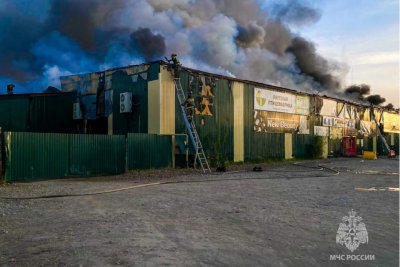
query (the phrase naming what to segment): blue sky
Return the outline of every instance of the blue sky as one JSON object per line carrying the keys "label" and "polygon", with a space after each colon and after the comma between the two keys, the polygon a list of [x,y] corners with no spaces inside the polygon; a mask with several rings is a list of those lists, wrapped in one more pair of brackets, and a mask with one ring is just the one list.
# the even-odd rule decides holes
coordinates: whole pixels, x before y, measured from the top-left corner
{"label": "blue sky", "polygon": [[371,94],[379,94],[388,99],[386,103],[390,102],[399,107],[399,0],[336,0],[332,1],[324,0],[311,2],[316,8],[320,10],[322,15],[319,21],[312,25],[297,29],[302,35],[311,40],[316,44],[318,52],[328,58],[346,63],[349,68],[345,81],[347,85],[365,83],[371,85]]}

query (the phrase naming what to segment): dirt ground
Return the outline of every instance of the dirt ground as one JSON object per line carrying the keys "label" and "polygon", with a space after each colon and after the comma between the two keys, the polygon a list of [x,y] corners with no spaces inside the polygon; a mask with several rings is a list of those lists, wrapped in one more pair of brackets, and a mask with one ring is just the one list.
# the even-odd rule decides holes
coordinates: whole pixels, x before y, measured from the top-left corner
{"label": "dirt ground", "polygon": [[[253,165],[242,165],[229,168],[230,172],[205,175],[185,170],[171,170],[136,172],[118,176],[69,179],[14,184],[0,187],[0,225],[0,266],[355,266],[399,266],[399,193],[388,188],[399,188],[399,160],[381,159],[374,161],[364,161],[359,158],[346,159],[340,158],[318,161],[305,161],[298,165],[288,162],[261,165],[263,172],[251,172]],[[363,219],[368,233],[368,244],[362,244],[353,252],[336,242],[336,234],[343,217],[353,209]],[[120,189],[150,183],[154,185],[101,194],[78,196],[83,194]],[[358,255],[360,260],[330,260],[331,255]],[[55,195],[59,197],[35,199],[3,199],[7,197],[30,197]],[[368,260],[361,260],[360,255],[370,255]],[[60,197],[69,194],[79,195],[72,197]]]}

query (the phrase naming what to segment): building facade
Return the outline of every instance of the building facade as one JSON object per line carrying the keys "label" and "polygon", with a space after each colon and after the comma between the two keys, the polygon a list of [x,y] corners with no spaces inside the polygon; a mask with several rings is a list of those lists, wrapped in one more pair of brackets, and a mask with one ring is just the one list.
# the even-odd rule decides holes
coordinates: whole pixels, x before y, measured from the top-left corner
{"label": "building facade", "polygon": [[[322,149],[322,156],[327,157],[329,153],[341,153],[342,137],[354,135],[359,149],[378,151],[380,143],[376,136],[376,125],[370,116],[371,108],[365,103],[307,93],[250,81],[246,81],[191,69],[183,68],[180,74],[180,81],[186,95],[191,91],[195,99],[195,121],[199,135],[208,156],[220,160],[239,162],[276,158],[283,159],[311,157],[317,139]],[[182,135],[186,132],[179,104],[175,95],[175,87],[171,67],[162,61],[120,68],[94,73],[61,77],[62,91],[76,93],[82,108],[82,119],[98,126],[97,132],[104,134],[149,133],[163,135],[177,135],[177,153],[183,153],[184,147]],[[399,123],[399,115],[376,107],[373,111],[377,121],[383,128],[389,144],[398,145]]]}

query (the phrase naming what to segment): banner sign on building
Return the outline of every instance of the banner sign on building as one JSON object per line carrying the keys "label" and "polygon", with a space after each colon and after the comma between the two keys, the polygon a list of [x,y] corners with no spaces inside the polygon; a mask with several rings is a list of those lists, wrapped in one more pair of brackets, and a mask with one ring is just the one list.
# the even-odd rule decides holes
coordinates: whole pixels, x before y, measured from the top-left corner
{"label": "banner sign on building", "polygon": [[349,119],[347,122],[347,128],[350,128],[355,129],[356,127],[356,121],[353,119]]}
{"label": "banner sign on building", "polygon": [[270,111],[295,114],[296,109],[296,96],[292,94],[263,89],[254,88],[254,110]]}
{"label": "banner sign on building", "polygon": [[332,139],[342,139],[343,133],[343,129],[338,127],[331,127],[330,130],[329,135],[331,140]]}
{"label": "banner sign on building", "polygon": [[385,111],[383,115],[384,119],[384,132],[399,133],[400,133],[400,115],[386,112]]}
{"label": "banner sign on building", "polygon": [[329,136],[329,127],[319,126],[314,126],[314,135],[319,136]]}
{"label": "banner sign on building", "polygon": [[322,125],[325,126],[331,127],[335,125],[335,118],[333,117],[323,116]]}
{"label": "banner sign on building", "polygon": [[323,116],[322,122],[322,126],[333,127],[346,128],[344,127],[355,128],[355,120],[350,120],[342,118],[338,118],[326,116]]}
{"label": "banner sign on building", "polygon": [[335,118],[334,122],[334,126],[339,128],[343,128],[347,126],[347,120],[346,120],[343,118]]}
{"label": "banner sign on building", "polygon": [[265,111],[260,111],[254,110],[254,132],[270,132],[291,133],[299,130],[300,123],[300,116],[291,114],[271,112]]}
{"label": "banner sign on building", "polygon": [[320,113],[320,115],[334,117],[338,116],[337,115],[337,106],[336,101],[329,99],[323,99],[323,102],[322,107]]}
{"label": "banner sign on building", "polygon": [[300,122],[298,134],[310,134],[310,122],[308,117],[306,116],[300,116]]}
{"label": "banner sign on building", "polygon": [[310,113],[310,97],[308,96],[297,95],[296,98],[296,104],[295,113],[301,115],[309,115]]}
{"label": "banner sign on building", "polygon": [[357,136],[357,129],[353,128],[344,128],[343,131],[343,136]]}

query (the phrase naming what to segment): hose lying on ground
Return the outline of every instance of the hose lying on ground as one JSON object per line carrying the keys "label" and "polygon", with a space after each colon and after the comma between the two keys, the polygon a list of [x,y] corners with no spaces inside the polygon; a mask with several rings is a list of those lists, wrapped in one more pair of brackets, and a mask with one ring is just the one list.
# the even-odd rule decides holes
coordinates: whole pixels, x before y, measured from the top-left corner
{"label": "hose lying on ground", "polygon": [[[123,191],[135,189],[139,188],[155,186],[162,185],[176,184],[189,183],[201,183],[210,182],[227,181],[250,180],[280,179],[285,178],[285,179],[302,178],[310,178],[308,177],[288,177],[248,177],[228,178],[191,180],[166,181],[144,184],[115,189],[94,192],[75,194],[62,194],[46,195],[27,197],[0,197],[0,199],[11,200],[20,200],[43,199],[57,198],[68,197],[72,197],[89,196],[105,194]],[[317,166],[310,166],[302,164],[296,162],[292,165],[299,166],[313,169],[322,170],[326,170],[333,173],[338,176],[339,172],[331,168],[319,165]],[[319,177],[328,177],[333,175],[319,175],[321,176],[312,176],[312,178]]]}

